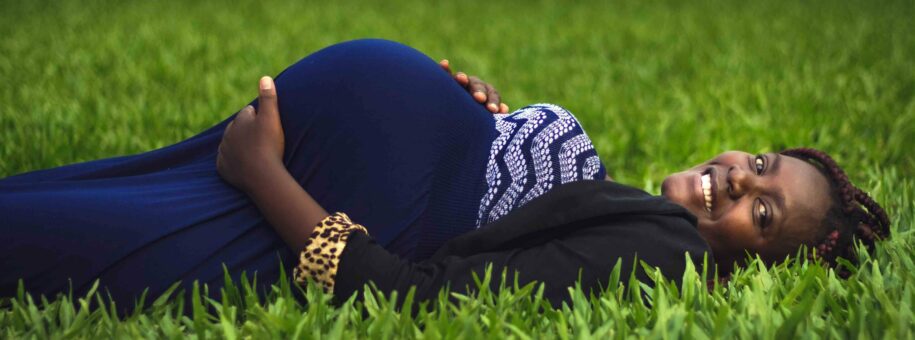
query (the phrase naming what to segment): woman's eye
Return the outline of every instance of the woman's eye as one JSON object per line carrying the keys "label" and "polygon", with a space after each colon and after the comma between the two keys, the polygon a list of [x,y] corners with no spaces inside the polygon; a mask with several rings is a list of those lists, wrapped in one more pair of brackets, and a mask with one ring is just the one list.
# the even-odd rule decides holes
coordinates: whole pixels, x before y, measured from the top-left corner
{"label": "woman's eye", "polygon": [[763,172],[765,168],[765,162],[763,157],[761,156],[756,156],[755,161],[755,168],[757,175],[761,175]]}
{"label": "woman's eye", "polygon": [[758,210],[760,224],[765,227],[767,221],[769,217],[768,215],[768,211],[765,205],[761,202],[759,202],[757,210]]}

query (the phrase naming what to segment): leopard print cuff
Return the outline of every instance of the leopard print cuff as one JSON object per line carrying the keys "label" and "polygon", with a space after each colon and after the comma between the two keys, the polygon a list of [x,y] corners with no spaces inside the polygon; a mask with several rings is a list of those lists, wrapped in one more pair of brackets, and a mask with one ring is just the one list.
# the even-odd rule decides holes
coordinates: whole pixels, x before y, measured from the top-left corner
{"label": "leopard print cuff", "polygon": [[327,217],[317,224],[304,250],[301,251],[298,265],[293,271],[293,276],[297,284],[304,286],[309,277],[323,286],[325,292],[332,293],[340,255],[345,247],[349,234],[356,231],[360,231],[368,235],[366,228],[361,225],[353,223],[345,213],[338,212]]}

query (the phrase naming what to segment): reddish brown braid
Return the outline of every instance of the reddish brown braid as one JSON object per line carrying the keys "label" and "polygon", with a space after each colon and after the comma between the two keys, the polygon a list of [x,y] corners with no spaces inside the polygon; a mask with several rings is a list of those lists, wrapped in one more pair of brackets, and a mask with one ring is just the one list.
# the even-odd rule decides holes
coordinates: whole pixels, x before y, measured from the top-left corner
{"label": "reddish brown braid", "polygon": [[[797,158],[807,161],[815,165],[830,180],[832,192],[832,199],[833,203],[819,229],[818,243],[808,244],[816,249],[815,260],[821,260],[835,268],[837,258],[843,258],[852,262],[856,259],[854,255],[855,239],[860,240],[866,247],[868,251],[873,251],[878,240],[890,237],[890,221],[884,209],[866,193],[852,184],[845,173],[830,156],[824,152],[810,148],[783,149],[780,154]],[[841,269],[840,274],[848,274]]]}

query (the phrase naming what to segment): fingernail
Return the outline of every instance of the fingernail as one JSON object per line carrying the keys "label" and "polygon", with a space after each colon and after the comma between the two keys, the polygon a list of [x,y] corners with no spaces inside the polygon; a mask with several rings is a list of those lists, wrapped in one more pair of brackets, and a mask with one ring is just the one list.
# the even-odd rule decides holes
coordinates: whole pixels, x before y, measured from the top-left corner
{"label": "fingernail", "polygon": [[265,76],[260,79],[260,88],[263,90],[270,90],[272,87],[272,82],[270,77],[269,76]]}
{"label": "fingernail", "polygon": [[478,92],[474,92],[473,96],[476,100],[481,101],[485,100],[486,98],[486,94],[480,91],[476,91]]}
{"label": "fingernail", "polygon": [[507,113],[508,109],[509,111],[509,106],[507,104],[503,103],[501,103],[500,106],[501,109]]}
{"label": "fingernail", "polygon": [[492,111],[498,111],[498,107],[494,103],[490,103],[486,106]]}

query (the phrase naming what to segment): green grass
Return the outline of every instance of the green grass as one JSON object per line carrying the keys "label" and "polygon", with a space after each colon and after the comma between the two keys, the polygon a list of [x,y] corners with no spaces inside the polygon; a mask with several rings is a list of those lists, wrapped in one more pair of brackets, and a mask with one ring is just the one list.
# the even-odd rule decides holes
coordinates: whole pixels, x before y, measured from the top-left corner
{"label": "green grass", "polygon": [[481,336],[581,338],[590,336],[637,337],[824,337],[915,338],[915,240],[911,227],[915,221],[915,156],[915,4],[910,1],[781,1],[744,3],[724,1],[594,1],[573,5],[552,1],[490,3],[385,1],[369,5],[353,1],[285,2],[81,1],[0,2],[0,177],[80,161],[140,152],[165,146],[191,136],[231,114],[255,96],[257,77],[277,73],[306,54],[335,42],[364,37],[381,37],[403,42],[493,83],[513,109],[530,102],[554,102],[572,110],[583,122],[614,179],[655,192],[665,175],[712,157],[722,150],[772,151],[791,146],[811,146],[830,152],[848,171],[853,181],[871,192],[890,211],[894,235],[846,281],[817,266],[796,262],[770,268],[753,265],[707,295],[701,275],[689,270],[680,288],[663,281],[653,289],[622,278],[599,297],[587,297],[572,289],[574,305],[539,310],[542,302],[533,286],[494,295],[486,291],[453,305],[439,299],[416,315],[397,312],[383,295],[369,294],[365,303],[350,301],[337,309],[327,304],[327,296],[310,289],[307,304],[295,303],[291,287],[277,287],[274,296],[261,302],[241,284],[221,301],[188,301],[197,313],[181,316],[181,299],[158,299],[142,312],[122,319],[90,304],[100,297],[13,297],[0,313],[0,337],[276,337],[383,337],[476,338]]}

